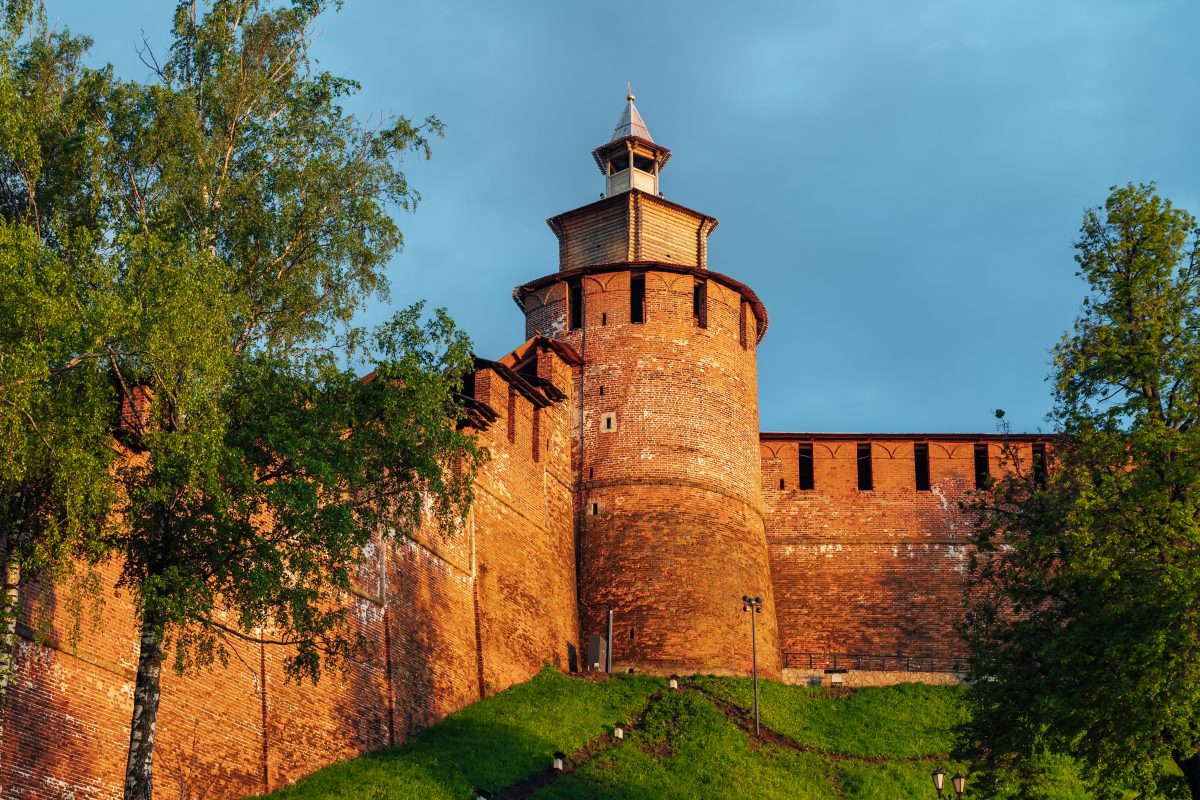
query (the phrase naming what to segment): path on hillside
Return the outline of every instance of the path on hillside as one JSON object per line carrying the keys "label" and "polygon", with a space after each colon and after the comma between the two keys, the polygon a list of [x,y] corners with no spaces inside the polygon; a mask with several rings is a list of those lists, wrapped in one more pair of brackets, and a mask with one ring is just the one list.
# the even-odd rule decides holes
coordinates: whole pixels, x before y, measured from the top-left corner
{"label": "path on hillside", "polygon": [[[682,681],[679,689],[654,692],[644,707],[631,718],[626,726],[626,735],[641,728],[642,720],[668,692],[679,691],[697,694],[719,711],[746,736],[751,747],[758,748],[765,744],[818,756],[834,761],[874,764],[912,764],[945,762],[949,757],[948,753],[928,754],[906,757],[871,756],[841,753],[798,742],[760,723],[760,734],[756,736],[753,730],[754,721],[752,714],[736,704],[718,696],[702,687]],[[553,784],[563,775],[569,774],[626,741],[613,738],[612,733],[604,733],[591,740],[581,748],[568,756],[561,772],[548,768],[507,787],[496,794],[497,800],[525,800],[538,791]],[[838,796],[845,796],[844,788],[840,785],[835,772],[829,777]],[[846,689],[846,695],[852,693],[854,689]]]}

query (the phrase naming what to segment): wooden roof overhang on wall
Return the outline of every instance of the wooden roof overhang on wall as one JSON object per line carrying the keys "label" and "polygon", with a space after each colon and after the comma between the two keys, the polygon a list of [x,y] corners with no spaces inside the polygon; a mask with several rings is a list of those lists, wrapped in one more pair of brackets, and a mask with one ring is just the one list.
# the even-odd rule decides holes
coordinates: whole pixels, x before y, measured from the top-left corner
{"label": "wooden roof overhang on wall", "polygon": [[716,282],[739,293],[750,306],[757,320],[757,332],[756,344],[762,341],[768,326],[767,312],[763,303],[749,286],[726,275],[701,267],[652,261],[634,261],[584,266],[551,274],[516,287],[512,294],[515,303],[524,311],[524,300],[526,296],[554,283],[583,276],[633,270],[665,272],[679,274],[688,274]]}
{"label": "wooden roof overhang on wall", "polygon": [[[551,381],[536,374],[536,362],[538,351],[551,350],[570,366],[579,366],[583,360],[569,344],[554,341],[544,336],[535,336],[499,360],[491,360],[472,355],[475,370],[490,369],[538,408],[544,408],[566,399],[567,395]],[[499,413],[487,403],[463,391],[456,396],[467,411],[467,417],[463,425],[484,431],[499,417]],[[466,382],[473,387],[473,377]]]}

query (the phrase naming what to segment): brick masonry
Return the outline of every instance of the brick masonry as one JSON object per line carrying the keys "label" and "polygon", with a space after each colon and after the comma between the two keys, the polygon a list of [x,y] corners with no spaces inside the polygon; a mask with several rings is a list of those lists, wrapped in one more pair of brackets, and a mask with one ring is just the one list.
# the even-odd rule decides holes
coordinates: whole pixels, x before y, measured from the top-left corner
{"label": "brick masonry", "polygon": [[[548,220],[560,242],[558,271],[518,287],[513,295],[524,314],[527,342],[497,362],[479,360],[472,388],[476,434],[492,456],[478,475],[471,518],[457,536],[424,529],[368,547],[353,592],[342,600],[374,648],[371,658],[309,686],[285,681],[281,648],[235,641],[227,664],[181,677],[166,673],[155,761],[156,797],[223,800],[280,787],[325,764],[388,746],[472,702],[530,677],[545,663],[576,670],[589,635],[603,632],[606,611],[614,611],[613,667],[621,670],[745,674],[750,668],[750,619],[739,600],[746,592],[764,598],[757,626],[760,668],[769,676],[805,682],[823,674],[793,668],[812,654],[910,655],[942,660],[931,681],[950,680],[971,522],[959,504],[975,496],[974,444],[988,442],[993,474],[1000,469],[1000,441],[989,436],[761,433],[758,428],[756,348],[768,325],[764,305],[748,286],[707,268],[707,243],[717,220],[635,189]],[[112,590],[118,570],[111,564],[100,575],[104,601],[100,622],[71,635],[72,587],[26,587],[16,673],[6,701],[7,726],[0,770],[4,798],[119,798],[128,736],[137,628],[130,600]],[[915,488],[916,444],[929,447],[930,489]],[[873,487],[858,489],[858,445],[870,445]],[[813,489],[798,488],[800,448],[813,450]],[[853,683],[895,679],[854,670]],[[634,280],[645,288],[637,322]],[[582,325],[571,329],[574,292]]]}

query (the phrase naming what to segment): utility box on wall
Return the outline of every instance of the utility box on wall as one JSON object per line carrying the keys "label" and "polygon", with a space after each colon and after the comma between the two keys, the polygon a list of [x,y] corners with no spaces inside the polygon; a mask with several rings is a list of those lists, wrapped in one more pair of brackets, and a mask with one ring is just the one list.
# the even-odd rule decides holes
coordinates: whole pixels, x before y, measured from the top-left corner
{"label": "utility box on wall", "polygon": [[591,634],[588,641],[587,662],[587,671],[603,671],[607,660],[607,643],[604,637],[599,634]]}

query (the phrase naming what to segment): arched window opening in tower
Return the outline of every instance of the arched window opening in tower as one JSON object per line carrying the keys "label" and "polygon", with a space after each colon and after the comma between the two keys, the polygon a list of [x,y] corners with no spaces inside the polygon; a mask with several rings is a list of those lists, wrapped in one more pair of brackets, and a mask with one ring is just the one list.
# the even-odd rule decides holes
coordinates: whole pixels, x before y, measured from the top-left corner
{"label": "arched window opening in tower", "polygon": [[696,279],[693,286],[693,320],[696,325],[701,328],[707,328],[707,281],[703,279]]}
{"label": "arched window opening in tower", "polygon": [[861,442],[857,444],[857,465],[858,487],[859,491],[868,491],[873,490],[873,482],[872,459],[871,444],[868,442]]}
{"label": "arched window opening in tower", "polygon": [[640,324],[644,322],[646,317],[645,300],[645,274],[635,274],[631,276],[630,295],[630,322],[636,324]]}
{"label": "arched window opening in tower", "polygon": [[572,278],[568,280],[568,297],[569,329],[573,331],[581,328],[583,324],[583,296],[581,278]]}

